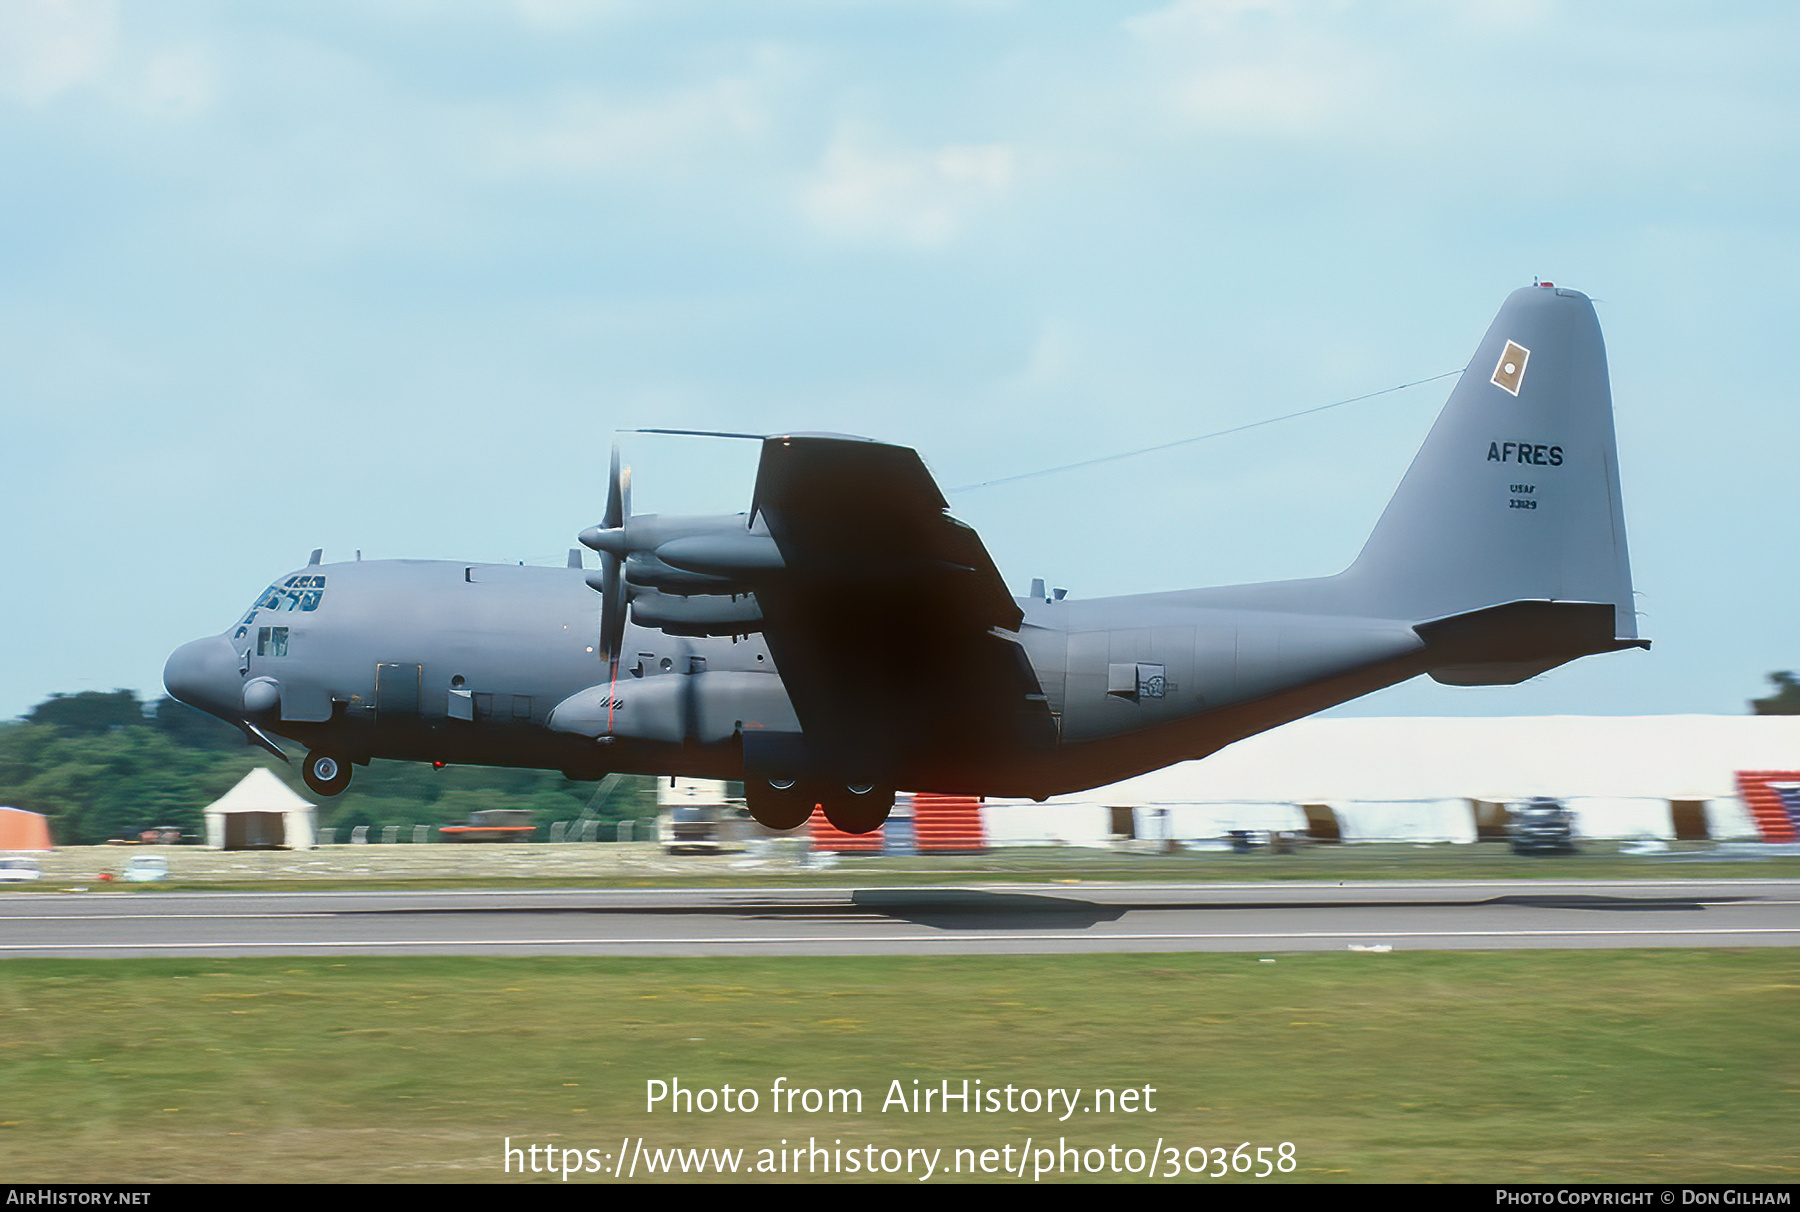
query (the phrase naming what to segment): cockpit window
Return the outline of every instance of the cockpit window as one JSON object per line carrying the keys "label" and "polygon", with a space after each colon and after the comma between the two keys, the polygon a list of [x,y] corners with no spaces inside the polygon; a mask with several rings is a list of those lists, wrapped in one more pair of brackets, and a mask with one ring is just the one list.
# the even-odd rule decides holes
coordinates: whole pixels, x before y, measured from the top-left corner
{"label": "cockpit window", "polygon": [[250,624],[257,610],[292,612],[297,610],[304,612],[316,611],[321,603],[327,579],[325,575],[298,575],[286,579],[282,584],[269,587],[257,600],[240,625]]}

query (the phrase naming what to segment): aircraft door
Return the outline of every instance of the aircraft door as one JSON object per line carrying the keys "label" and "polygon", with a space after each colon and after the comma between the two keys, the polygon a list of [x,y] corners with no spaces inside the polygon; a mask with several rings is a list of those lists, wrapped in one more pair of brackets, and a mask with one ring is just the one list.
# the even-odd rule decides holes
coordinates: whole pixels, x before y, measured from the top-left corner
{"label": "aircraft door", "polygon": [[422,668],[419,664],[395,664],[381,663],[376,666],[376,714],[378,720],[415,719],[420,715]]}
{"label": "aircraft door", "polygon": [[1066,639],[1061,733],[1063,740],[1081,740],[1105,733],[1110,712],[1107,695],[1109,670],[1110,634],[1105,631],[1068,632]]}

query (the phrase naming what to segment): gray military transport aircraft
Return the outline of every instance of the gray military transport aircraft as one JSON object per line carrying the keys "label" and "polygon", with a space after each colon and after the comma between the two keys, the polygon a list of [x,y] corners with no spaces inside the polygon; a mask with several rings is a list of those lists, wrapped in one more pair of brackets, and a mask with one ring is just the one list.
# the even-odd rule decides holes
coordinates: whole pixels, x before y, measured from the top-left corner
{"label": "gray military transport aircraft", "polygon": [[370,758],[558,769],[579,780],[620,772],[744,780],[749,811],[767,827],[794,829],[818,806],[838,829],[868,833],[886,820],[897,787],[1042,800],[1210,754],[1234,741],[1423,673],[1450,685],[1514,684],[1581,656],[1650,645],[1637,636],[1604,346],[1590,299],[1546,282],[1508,297],[1355,563],[1333,577],[1086,600],[1010,593],[974,530],[957,520],[914,450],[855,437],[809,434],[765,436],[749,511],[725,516],[632,515],[615,448],[604,521],[579,535],[601,568],[552,568],[404,560],[311,564],[275,582],[226,633],[184,645],[169,658],[164,679],[172,696],[224,719],[286,761],[275,735],[309,746],[302,775],[319,795],[337,795]]}

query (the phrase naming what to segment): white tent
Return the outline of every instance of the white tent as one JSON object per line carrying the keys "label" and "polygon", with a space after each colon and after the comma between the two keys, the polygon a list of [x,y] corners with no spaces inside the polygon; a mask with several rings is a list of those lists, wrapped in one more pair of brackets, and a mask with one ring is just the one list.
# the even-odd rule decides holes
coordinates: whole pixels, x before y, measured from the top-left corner
{"label": "white tent", "polygon": [[[1741,770],[1800,770],[1800,717],[1688,715],[1625,717],[1308,718],[1239,742],[1203,760],[1185,762],[1095,790],[1056,796],[1037,811],[1050,819],[1064,812],[1086,823],[1094,806],[1130,808],[1156,822],[1139,821],[1140,837],[1167,828],[1176,837],[1208,836],[1226,828],[1273,828],[1271,812],[1285,808],[1282,828],[1304,828],[1296,804],[1330,804],[1347,840],[1473,840],[1476,831],[1470,801],[1508,802],[1546,795],[1569,802],[1583,837],[1670,836],[1671,801],[1701,801],[1712,837],[1754,837],[1756,832],[1737,796],[1734,773]],[[989,813],[1004,843],[1010,816],[991,809],[1019,801],[989,801]],[[1055,834],[1059,826],[1040,818],[1035,832]]]}
{"label": "white tent", "polygon": [[315,845],[315,806],[299,797],[266,768],[256,767],[223,796],[205,809],[207,847],[214,849],[248,849],[267,848],[310,849]]}

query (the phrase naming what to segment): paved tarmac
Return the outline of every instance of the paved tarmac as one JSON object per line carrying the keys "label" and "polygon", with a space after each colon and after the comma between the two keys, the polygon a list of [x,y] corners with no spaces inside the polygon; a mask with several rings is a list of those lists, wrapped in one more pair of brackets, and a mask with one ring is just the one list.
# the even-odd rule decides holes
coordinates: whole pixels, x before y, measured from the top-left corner
{"label": "paved tarmac", "polygon": [[904,955],[1198,951],[1281,952],[1328,950],[1792,946],[1800,943],[1800,881],[1687,880],[1618,882],[1529,880],[1481,882],[1192,885],[973,885],[957,888],[755,890],[517,891],[28,894],[0,897],[0,956],[89,957],[344,955]]}

